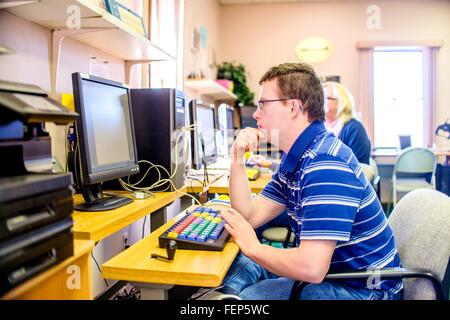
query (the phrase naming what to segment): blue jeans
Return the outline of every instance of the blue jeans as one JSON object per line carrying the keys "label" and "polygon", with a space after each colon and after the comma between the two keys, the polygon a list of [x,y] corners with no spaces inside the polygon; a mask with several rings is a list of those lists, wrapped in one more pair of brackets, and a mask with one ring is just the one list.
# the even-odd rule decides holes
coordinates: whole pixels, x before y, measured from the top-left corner
{"label": "blue jeans", "polygon": [[[222,284],[224,286],[233,288],[243,300],[288,300],[294,283],[294,280],[278,276],[268,271],[241,253],[239,253],[229,270]],[[338,282],[333,282],[325,281],[319,284],[310,284],[306,285],[300,297],[301,300],[398,300],[402,297],[400,293],[394,295],[382,290],[372,290],[365,288],[354,288]]]}

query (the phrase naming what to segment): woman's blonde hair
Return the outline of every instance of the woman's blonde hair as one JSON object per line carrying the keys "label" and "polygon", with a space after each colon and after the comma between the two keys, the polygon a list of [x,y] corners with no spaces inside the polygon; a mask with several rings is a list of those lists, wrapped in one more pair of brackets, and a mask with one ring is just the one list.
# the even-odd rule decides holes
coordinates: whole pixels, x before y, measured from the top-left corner
{"label": "woman's blonde hair", "polygon": [[331,81],[323,82],[323,88],[327,87],[331,88],[334,94],[338,101],[337,116],[337,120],[343,125],[344,125],[353,118],[355,118],[355,108],[354,99],[349,90],[339,83]]}

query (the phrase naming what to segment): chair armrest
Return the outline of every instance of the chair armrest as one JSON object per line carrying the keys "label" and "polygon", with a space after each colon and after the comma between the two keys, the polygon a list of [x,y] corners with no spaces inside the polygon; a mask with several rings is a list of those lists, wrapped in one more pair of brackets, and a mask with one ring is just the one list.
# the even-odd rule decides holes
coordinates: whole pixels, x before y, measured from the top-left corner
{"label": "chair armrest", "polygon": [[374,177],[373,181],[373,185],[376,185],[380,183],[380,176],[378,175]]}
{"label": "chair armrest", "polygon": [[[410,269],[400,268],[391,269],[376,270],[370,270],[328,274],[325,276],[324,280],[337,281],[366,280],[370,278],[378,278],[379,280],[413,278],[424,278],[431,281],[435,290],[436,296],[436,300],[447,300],[447,294],[446,294],[442,283],[438,276],[428,270],[418,269]],[[291,291],[290,300],[297,300],[305,286],[310,283],[297,281],[296,280]]]}

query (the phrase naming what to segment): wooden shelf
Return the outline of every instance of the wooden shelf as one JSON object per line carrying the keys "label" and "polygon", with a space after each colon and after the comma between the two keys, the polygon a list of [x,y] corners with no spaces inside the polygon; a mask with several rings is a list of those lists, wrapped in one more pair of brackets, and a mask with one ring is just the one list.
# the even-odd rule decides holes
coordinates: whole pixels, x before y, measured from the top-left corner
{"label": "wooden shelf", "polygon": [[237,96],[229,91],[225,88],[220,85],[213,80],[207,79],[203,80],[185,80],[185,88],[191,90],[196,91],[200,96],[204,96],[210,98],[214,100],[236,100]]}
{"label": "wooden shelf", "polygon": [[82,33],[70,35],[69,37],[77,40],[121,59],[128,61],[133,61],[140,60],[148,62],[153,61],[171,60],[175,58],[157,46],[153,44],[146,38],[129,27],[117,18],[95,3],[95,1],[83,0],[43,0],[39,2],[8,8],[6,10],[29,21],[33,22],[52,30],[69,30],[67,26],[67,21],[71,14],[66,11],[71,6],[76,6],[80,8],[81,30],[92,31],[88,33]]}

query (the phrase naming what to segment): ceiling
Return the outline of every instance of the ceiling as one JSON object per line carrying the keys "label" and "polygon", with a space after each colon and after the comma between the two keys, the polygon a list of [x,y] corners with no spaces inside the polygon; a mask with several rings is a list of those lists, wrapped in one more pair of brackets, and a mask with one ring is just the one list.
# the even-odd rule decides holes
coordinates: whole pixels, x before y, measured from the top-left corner
{"label": "ceiling", "polygon": [[219,3],[223,5],[245,4],[260,3],[279,3],[298,2],[329,2],[344,1],[342,0],[219,0]]}

